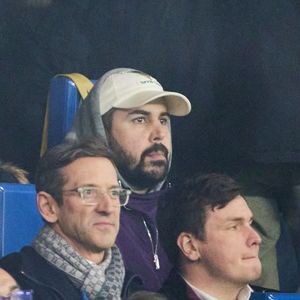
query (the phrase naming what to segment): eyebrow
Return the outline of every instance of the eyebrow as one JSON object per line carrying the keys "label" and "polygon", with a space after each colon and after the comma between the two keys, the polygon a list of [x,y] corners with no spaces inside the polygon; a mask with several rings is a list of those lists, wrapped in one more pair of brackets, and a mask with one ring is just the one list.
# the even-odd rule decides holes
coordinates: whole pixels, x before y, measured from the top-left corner
{"label": "eyebrow", "polygon": [[[127,114],[129,115],[140,114],[148,116],[151,114],[149,111],[141,110],[142,109],[138,109],[131,111]],[[160,113],[160,116],[166,116],[170,117],[170,115],[167,111],[165,112]]]}
{"label": "eyebrow", "polygon": [[120,185],[114,185],[110,186],[111,189],[116,188],[120,188]]}
{"label": "eyebrow", "polygon": [[[78,187],[86,187],[99,188],[103,188],[99,186],[94,184],[85,184]],[[109,188],[109,189],[118,188],[121,186],[117,184],[112,184],[114,185],[110,185]]]}
{"label": "eyebrow", "polygon": [[[226,219],[226,222],[240,222],[245,220],[247,218],[241,217],[233,217],[235,218],[230,218]],[[251,222],[253,221],[253,217],[252,215],[249,219],[250,223]]]}

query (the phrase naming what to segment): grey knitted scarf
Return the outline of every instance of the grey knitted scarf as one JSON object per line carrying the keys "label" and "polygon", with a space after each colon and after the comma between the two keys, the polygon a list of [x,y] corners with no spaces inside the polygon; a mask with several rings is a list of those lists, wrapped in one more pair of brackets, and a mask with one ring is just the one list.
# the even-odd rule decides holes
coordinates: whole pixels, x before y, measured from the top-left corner
{"label": "grey knitted scarf", "polygon": [[62,271],[85,292],[91,300],[116,300],[120,299],[121,292],[125,271],[121,255],[118,248],[114,246],[106,253],[104,261],[98,265],[90,262],[81,256],[58,234],[47,225],[42,228],[32,245],[34,249],[44,258],[49,262]]}

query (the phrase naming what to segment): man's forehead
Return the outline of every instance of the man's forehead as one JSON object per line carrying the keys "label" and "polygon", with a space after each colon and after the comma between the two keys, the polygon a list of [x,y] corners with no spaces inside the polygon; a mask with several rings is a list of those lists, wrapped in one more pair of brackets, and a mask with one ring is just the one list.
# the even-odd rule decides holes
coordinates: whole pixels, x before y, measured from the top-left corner
{"label": "man's forehead", "polygon": [[252,219],[253,215],[245,200],[242,196],[237,196],[223,207],[216,207],[212,209],[211,206],[207,211],[207,219],[209,219],[221,222],[226,222],[242,220],[247,220]]}
{"label": "man's forehead", "polygon": [[92,180],[106,180],[110,182],[118,184],[117,173],[116,169],[114,165],[111,160],[105,157],[80,157],[72,162],[61,169],[61,172],[65,179],[65,184],[71,179],[75,181],[87,180],[91,179]]}

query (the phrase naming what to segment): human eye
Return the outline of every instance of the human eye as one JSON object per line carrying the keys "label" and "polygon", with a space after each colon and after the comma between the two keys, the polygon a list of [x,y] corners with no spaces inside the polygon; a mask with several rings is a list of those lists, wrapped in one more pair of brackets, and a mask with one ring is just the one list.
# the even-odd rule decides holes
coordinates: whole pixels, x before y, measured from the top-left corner
{"label": "human eye", "polygon": [[120,195],[120,190],[116,188],[117,189],[110,189],[109,192],[110,196],[114,199],[118,199]]}
{"label": "human eye", "polygon": [[137,117],[132,120],[134,124],[135,123],[138,124],[142,124],[146,122],[146,118],[143,116],[139,116]]}
{"label": "human eye", "polygon": [[238,224],[231,224],[229,225],[228,225],[227,229],[233,231],[237,230],[238,228]]}
{"label": "human eye", "polygon": [[93,187],[84,187],[82,190],[83,197],[86,198],[90,198],[94,197],[97,193],[97,190]]}
{"label": "human eye", "polygon": [[160,123],[163,125],[167,125],[169,122],[169,118],[167,117],[161,117],[160,119]]}

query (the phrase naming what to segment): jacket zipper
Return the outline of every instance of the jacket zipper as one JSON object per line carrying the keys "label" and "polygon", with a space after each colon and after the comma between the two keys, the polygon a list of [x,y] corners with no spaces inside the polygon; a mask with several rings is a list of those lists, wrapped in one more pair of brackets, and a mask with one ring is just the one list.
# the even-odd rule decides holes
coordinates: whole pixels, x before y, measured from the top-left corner
{"label": "jacket zipper", "polygon": [[63,300],[64,300],[64,298],[62,294],[55,288],[46,284],[45,284],[34,278],[25,273],[22,269],[20,272],[20,274],[29,280],[43,287],[47,288],[51,290],[58,295],[58,297],[62,299]]}

